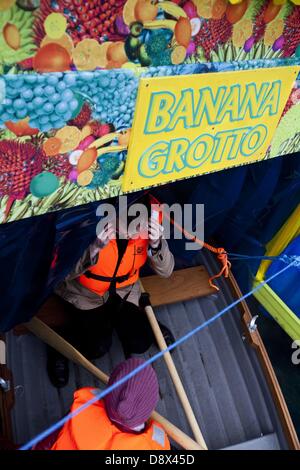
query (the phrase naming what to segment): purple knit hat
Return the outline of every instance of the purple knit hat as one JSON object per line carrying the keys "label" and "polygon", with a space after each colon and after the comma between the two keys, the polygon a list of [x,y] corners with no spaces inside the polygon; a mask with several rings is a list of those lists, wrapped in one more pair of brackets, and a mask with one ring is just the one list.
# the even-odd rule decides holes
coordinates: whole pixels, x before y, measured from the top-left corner
{"label": "purple knit hat", "polygon": [[[155,408],[159,399],[159,387],[156,374],[152,367],[149,365],[103,398],[107,413],[110,419],[128,428],[133,428],[142,424],[148,420],[152,412]],[[110,386],[131,372],[146,361],[138,358],[130,358],[117,366],[113,371],[108,382],[108,386]]]}

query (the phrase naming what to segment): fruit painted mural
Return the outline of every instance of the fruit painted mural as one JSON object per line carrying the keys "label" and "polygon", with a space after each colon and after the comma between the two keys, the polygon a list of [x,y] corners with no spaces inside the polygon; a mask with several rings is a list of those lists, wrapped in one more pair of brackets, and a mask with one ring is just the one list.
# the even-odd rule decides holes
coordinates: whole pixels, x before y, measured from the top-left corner
{"label": "fruit painted mural", "polygon": [[[98,0],[0,0],[0,223],[12,221],[115,196],[120,193],[140,77],[149,77],[246,69],[298,63],[300,56],[300,0]],[[275,150],[270,148],[267,157],[294,151],[300,148],[299,134],[295,121],[299,114],[300,91],[296,82],[280,124]]]}

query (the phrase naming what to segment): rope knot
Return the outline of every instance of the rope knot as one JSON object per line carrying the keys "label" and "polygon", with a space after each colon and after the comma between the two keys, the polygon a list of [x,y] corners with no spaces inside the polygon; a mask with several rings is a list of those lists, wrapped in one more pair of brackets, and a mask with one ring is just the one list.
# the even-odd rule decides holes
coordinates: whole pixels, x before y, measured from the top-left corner
{"label": "rope knot", "polygon": [[219,291],[219,289],[213,282],[213,280],[218,278],[224,275],[227,279],[229,275],[229,271],[231,267],[231,264],[228,259],[228,255],[225,249],[223,248],[217,248],[216,251],[217,253],[217,257],[220,262],[222,266],[221,270],[218,274],[211,277],[210,276],[209,282],[210,286],[214,288],[215,290]]}

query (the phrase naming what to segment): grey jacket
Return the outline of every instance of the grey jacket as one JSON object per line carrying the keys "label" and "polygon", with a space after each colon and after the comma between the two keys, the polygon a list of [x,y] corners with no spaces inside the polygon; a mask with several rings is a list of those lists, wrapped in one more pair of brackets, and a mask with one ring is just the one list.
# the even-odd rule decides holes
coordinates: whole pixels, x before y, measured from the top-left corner
{"label": "grey jacket", "polygon": [[[81,310],[85,310],[97,308],[105,303],[108,297],[108,292],[103,296],[98,295],[85,287],[78,282],[77,278],[92,266],[97,263],[100,249],[97,240],[85,252],[81,258],[77,263],[73,272],[69,274],[61,284],[56,288],[55,293]],[[155,273],[162,277],[168,277],[172,274],[174,267],[174,258],[165,239],[162,239],[161,248],[158,252],[153,255],[148,251],[148,262]],[[138,305],[141,292],[139,282],[137,282],[133,285],[129,286],[117,290],[117,294],[123,298],[129,291],[128,301]]]}

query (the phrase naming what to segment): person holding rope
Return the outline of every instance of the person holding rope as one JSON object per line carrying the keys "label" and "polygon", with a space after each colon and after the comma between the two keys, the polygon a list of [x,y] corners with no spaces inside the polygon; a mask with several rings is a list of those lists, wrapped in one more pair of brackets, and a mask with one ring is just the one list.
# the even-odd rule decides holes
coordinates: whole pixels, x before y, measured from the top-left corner
{"label": "person holding rope", "polygon": [[[108,351],[112,342],[112,334],[115,329],[121,342],[126,359],[132,354],[141,354],[148,350],[152,344],[156,342],[147,318],[139,304],[141,293],[139,282],[139,273],[142,266],[148,261],[154,272],[163,277],[168,277],[172,274],[174,266],[174,258],[163,235],[163,228],[160,221],[151,215],[151,205],[148,199],[147,204],[147,219],[138,226],[135,233],[129,233],[128,227],[123,227],[119,216],[118,231],[113,221],[108,222],[98,235],[97,239],[86,251],[77,264],[73,272],[56,288],[56,293],[61,299],[69,319],[66,325],[58,332],[85,356],[89,359],[95,359],[100,357]],[[67,359],[53,349],[48,348],[47,370],[51,383],[58,388],[64,387],[68,381],[69,372]],[[174,341],[172,334],[164,325],[160,325],[167,344]]]}

